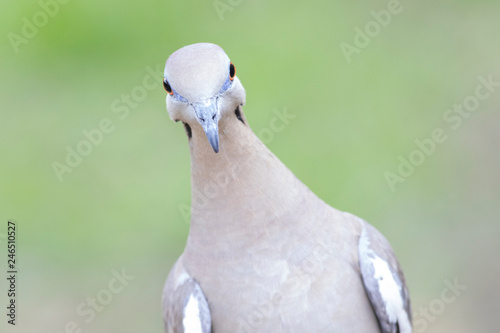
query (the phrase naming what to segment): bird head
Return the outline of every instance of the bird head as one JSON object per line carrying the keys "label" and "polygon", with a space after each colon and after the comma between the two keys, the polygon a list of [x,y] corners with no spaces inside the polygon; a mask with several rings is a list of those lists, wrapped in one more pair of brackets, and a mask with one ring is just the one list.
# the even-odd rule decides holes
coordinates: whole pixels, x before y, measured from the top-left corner
{"label": "bird head", "polygon": [[171,119],[175,121],[182,121],[188,129],[199,125],[203,130],[211,146],[216,153],[219,151],[219,120],[230,115],[234,116],[237,108],[245,103],[245,91],[236,75],[234,66],[222,48],[217,45],[208,43],[199,43],[186,46],[176,51],[167,59],[164,74],[164,87],[168,94],[166,98],[167,109]]}

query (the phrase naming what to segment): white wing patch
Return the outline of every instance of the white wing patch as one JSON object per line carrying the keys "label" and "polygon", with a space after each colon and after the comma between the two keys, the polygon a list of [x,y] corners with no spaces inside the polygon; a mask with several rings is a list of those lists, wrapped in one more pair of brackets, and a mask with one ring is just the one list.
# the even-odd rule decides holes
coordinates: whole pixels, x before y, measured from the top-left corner
{"label": "white wing patch", "polygon": [[378,288],[384,302],[386,311],[390,322],[398,322],[401,332],[411,332],[411,325],[404,307],[403,301],[401,297],[401,292],[397,282],[396,282],[390,269],[386,261],[376,255],[372,251],[373,257],[369,259],[372,263],[374,268],[374,277],[378,283]]}
{"label": "white wing patch", "polygon": [[397,276],[397,273],[392,270],[387,261],[373,251],[364,221],[358,218],[362,228],[358,246],[360,265],[364,285],[373,307],[382,327],[382,332],[396,332],[395,325],[399,325],[399,333],[412,333],[412,327],[409,315],[406,310],[403,290],[404,286]]}
{"label": "white wing patch", "polygon": [[200,311],[198,302],[195,297],[191,294],[186,305],[184,309],[182,324],[183,324],[184,332],[189,333],[203,333],[201,320],[200,319]]}

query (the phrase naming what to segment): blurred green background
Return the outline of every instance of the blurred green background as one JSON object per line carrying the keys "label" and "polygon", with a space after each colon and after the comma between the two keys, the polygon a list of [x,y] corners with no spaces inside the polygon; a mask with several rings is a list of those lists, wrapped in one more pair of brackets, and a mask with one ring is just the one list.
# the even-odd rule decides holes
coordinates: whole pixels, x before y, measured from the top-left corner
{"label": "blurred green background", "polygon": [[[174,261],[182,252],[189,228],[181,209],[190,205],[189,149],[182,125],[171,122],[165,109],[165,93],[161,85],[164,62],[171,53],[187,44],[205,41],[220,44],[230,57],[247,92],[246,116],[255,132],[268,128],[275,108],[297,116],[266,145],[314,192],[334,207],[357,214],[375,225],[390,240],[403,266],[410,289],[415,317],[420,320],[416,332],[498,332],[500,300],[499,279],[500,223],[499,87],[455,129],[442,118],[446,111],[474,94],[480,76],[500,82],[500,4],[496,1],[401,1],[399,11],[378,33],[374,24],[369,44],[347,60],[340,47],[343,42],[355,46],[356,26],[362,30],[375,19],[371,12],[387,9],[390,1],[342,2],[308,1],[147,1],[139,2],[70,0],[66,3],[4,0],[0,3],[1,33],[0,53],[1,99],[0,128],[0,266],[3,273],[7,266],[5,239],[8,218],[18,224],[18,322],[15,328],[6,324],[6,279],[1,278],[2,325],[9,332],[63,332],[71,321],[83,332],[162,332],[160,304],[162,285]],[[417,148],[415,141],[430,138],[435,128],[442,128],[448,136],[405,181],[391,189],[383,175],[387,172],[397,173],[400,155],[407,159]],[[112,128],[80,163],[58,179],[52,163],[65,163],[68,146],[73,150],[86,139],[84,132],[99,128],[101,120],[108,118]],[[88,297],[105,296],[114,269],[135,277],[90,319],[75,312]],[[444,303],[442,294],[453,280],[467,286],[452,302]],[[39,25],[30,31],[26,22]],[[214,8],[225,5],[223,14]]]}

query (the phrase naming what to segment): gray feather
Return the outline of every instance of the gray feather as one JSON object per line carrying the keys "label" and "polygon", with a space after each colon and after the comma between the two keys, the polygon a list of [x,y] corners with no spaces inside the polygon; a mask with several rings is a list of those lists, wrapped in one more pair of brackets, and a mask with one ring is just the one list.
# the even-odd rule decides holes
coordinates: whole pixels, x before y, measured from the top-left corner
{"label": "gray feather", "polygon": [[[409,295],[405,282],[404,276],[394,253],[385,237],[372,226],[364,221],[360,219],[362,226],[362,231],[359,242],[359,261],[364,287],[378,320],[383,333],[402,333],[411,332],[411,313]],[[384,279],[394,282],[392,285],[397,287],[398,292],[392,294],[392,297],[387,297],[389,293],[380,286],[384,283]],[[390,273],[386,276],[378,276],[376,271],[377,269],[374,263],[388,268]]]}
{"label": "gray feather", "polygon": [[[184,271],[178,262],[172,271],[167,280],[164,290],[163,296],[164,326],[165,332],[178,333],[211,333],[211,316],[208,303],[200,286],[188,273]],[[194,322],[188,317],[187,310],[189,301],[193,302],[191,306],[196,305],[195,309],[191,308],[197,315]],[[196,328],[196,332],[189,332],[185,327],[191,325],[202,328],[200,330]]]}

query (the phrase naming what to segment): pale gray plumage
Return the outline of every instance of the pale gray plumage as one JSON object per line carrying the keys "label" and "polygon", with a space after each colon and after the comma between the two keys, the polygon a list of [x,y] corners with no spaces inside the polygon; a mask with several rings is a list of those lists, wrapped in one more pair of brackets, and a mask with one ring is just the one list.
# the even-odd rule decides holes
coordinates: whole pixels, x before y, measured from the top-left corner
{"label": "pale gray plumage", "polygon": [[377,332],[411,332],[411,318],[409,297],[404,278],[396,258],[386,239],[372,226],[351,214],[341,212],[329,206],[312,193],[302,182],[265,147],[248,126],[242,108],[245,102],[245,91],[224,51],[218,45],[203,43],[181,48],[168,58],[165,70],[165,86],[168,92],[167,107],[170,117],[185,124],[191,153],[192,196],[191,225],[185,250],[169,274],[163,293],[163,312],[166,332]]}
{"label": "pale gray plumage", "polygon": [[[172,271],[177,273],[178,279],[168,281],[174,285],[168,287],[175,291],[175,293],[163,293],[163,303],[170,305],[164,308],[164,324],[166,332],[181,333],[185,333],[185,326],[191,324],[190,330],[195,331],[197,330],[203,333],[210,332],[211,328],[211,318],[208,304],[198,283],[183,270],[181,263],[173,267]],[[194,299],[196,305],[199,312],[191,318],[187,312],[189,302]]]}
{"label": "pale gray plumage", "polygon": [[[375,228],[359,218],[362,229],[358,248],[360,267],[366,292],[371,302],[378,319],[383,332],[397,333],[398,332],[408,332],[411,328],[411,311],[408,291],[406,287],[404,276],[397,260],[388,242]],[[389,282],[386,280],[393,280],[391,281],[395,286],[393,296],[399,299],[391,304],[391,297],[380,292],[381,289],[380,284]],[[377,274],[377,263],[386,264],[390,273],[383,277]],[[401,304],[397,304],[400,299]],[[392,310],[387,308],[392,306]]]}

